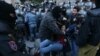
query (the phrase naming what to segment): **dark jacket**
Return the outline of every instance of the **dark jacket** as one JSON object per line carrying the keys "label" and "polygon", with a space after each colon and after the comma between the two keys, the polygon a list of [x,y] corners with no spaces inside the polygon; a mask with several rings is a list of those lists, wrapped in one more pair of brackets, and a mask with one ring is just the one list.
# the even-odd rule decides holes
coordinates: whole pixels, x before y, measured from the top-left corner
{"label": "dark jacket", "polygon": [[55,19],[53,17],[51,13],[49,13],[44,17],[46,18],[42,19],[39,30],[39,37],[48,39],[53,40],[57,38],[55,37],[52,36],[54,35],[59,36],[64,35],[62,31],[61,33],[61,31],[57,24]]}
{"label": "dark jacket", "polygon": [[8,24],[4,22],[0,21],[0,34],[8,34],[12,31],[11,30]]}
{"label": "dark jacket", "polygon": [[9,34],[11,29],[9,27],[7,24],[1,21],[0,22],[0,54],[4,55],[5,56],[9,56],[10,55],[11,56],[11,54],[9,53],[13,52],[9,45],[8,44],[9,41],[11,40],[13,40],[9,38],[8,35]]}
{"label": "dark jacket", "polygon": [[15,17],[9,15],[12,14],[14,15],[15,14],[14,9],[14,7],[12,5],[8,4],[3,1],[0,1],[0,55],[5,56],[10,56],[14,53],[12,53],[13,51],[8,43],[8,42],[12,40],[13,39],[9,37],[8,34],[10,33],[11,34],[13,32],[14,28],[15,21]]}
{"label": "dark jacket", "polygon": [[89,44],[95,46],[100,42],[100,9],[93,9],[95,10],[90,10],[87,15],[87,17],[84,23],[81,27],[79,31],[79,34],[77,38],[77,42],[78,46],[83,46],[87,44]]}

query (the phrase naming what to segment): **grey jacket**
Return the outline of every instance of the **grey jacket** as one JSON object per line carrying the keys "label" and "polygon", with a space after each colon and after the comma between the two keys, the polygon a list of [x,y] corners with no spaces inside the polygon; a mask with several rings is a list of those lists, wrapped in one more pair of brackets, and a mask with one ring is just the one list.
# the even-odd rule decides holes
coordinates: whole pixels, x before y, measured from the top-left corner
{"label": "grey jacket", "polygon": [[39,36],[40,38],[44,38],[52,40],[57,39],[57,38],[52,35],[60,36],[65,34],[60,30],[60,29],[57,24],[55,19],[53,17],[51,13],[49,13],[51,12],[47,13],[43,20],[41,22],[39,30]]}

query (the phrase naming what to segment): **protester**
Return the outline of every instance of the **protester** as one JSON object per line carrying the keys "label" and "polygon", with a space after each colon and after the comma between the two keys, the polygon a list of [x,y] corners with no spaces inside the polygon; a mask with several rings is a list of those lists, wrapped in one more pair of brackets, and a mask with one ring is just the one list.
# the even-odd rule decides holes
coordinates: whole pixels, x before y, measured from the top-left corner
{"label": "protester", "polygon": [[[33,3],[31,6],[31,4],[28,0],[27,2],[29,2],[21,5],[19,3],[15,8],[11,5],[4,2],[5,1],[0,1],[0,34],[1,38],[0,39],[0,43],[3,45],[0,45],[0,55],[3,55],[8,56],[8,54],[11,56],[8,52],[8,49],[11,50],[11,48],[8,48],[8,44],[5,42],[9,42],[8,40],[8,35],[10,35],[11,39],[16,40],[16,42],[21,42],[16,44],[18,44],[18,50],[20,50],[24,53],[23,51],[30,49],[26,53],[34,55],[34,53],[39,54],[48,56],[50,55],[54,56],[52,55],[53,51],[55,55],[55,52],[63,52],[63,55],[61,56],[68,56],[65,54],[69,53],[68,54],[72,53],[69,56],[95,56],[97,52],[97,55],[100,55],[99,53],[100,48],[99,43],[100,43],[99,36],[100,38],[99,29],[100,31],[99,24],[100,24],[99,21],[100,21],[99,18],[99,9],[100,5],[99,4],[99,0],[96,0],[96,9],[94,5],[95,4],[90,4],[93,3],[93,2],[89,0],[89,1],[90,2],[86,1],[85,2],[81,0],[75,4],[74,0],[72,3],[71,1],[67,3],[65,1],[62,5],[58,6],[57,5],[58,3],[51,1],[53,2],[48,1],[43,3],[44,4],[37,4]],[[25,48],[28,47],[27,44],[29,44],[29,46],[33,46],[32,48]],[[13,34],[16,38],[12,38]],[[91,10],[92,6],[93,7],[95,9]],[[67,43],[64,42],[64,38],[65,40]],[[50,52],[52,54],[47,54]],[[29,38],[29,40],[25,39],[28,38]],[[15,27],[16,31],[14,29]],[[10,42],[11,44],[12,42],[12,41]],[[14,44],[16,43],[14,42],[13,42]],[[19,54],[18,54],[19,56],[21,55]],[[88,9],[88,13],[87,10],[87,9]],[[16,16],[17,13],[17,18]],[[4,45],[6,46],[1,46]],[[15,49],[17,48],[16,46]],[[7,52],[4,51],[6,50]],[[41,43],[40,41],[41,39]],[[97,50],[98,48],[99,50]],[[8,41],[5,41],[6,40]],[[27,43],[28,42],[30,43]],[[5,44],[2,44],[3,43]],[[31,43],[33,44],[30,44]],[[19,47],[20,46],[22,47]]]}
{"label": "protester", "polygon": [[66,33],[68,36],[70,40],[71,50],[71,56],[77,56],[78,48],[78,46],[76,44],[76,38],[75,40],[76,36],[75,38],[75,33],[77,30],[77,26],[76,21],[77,23],[77,17],[81,16],[80,15],[79,13],[80,9],[77,5],[75,8],[74,6],[72,13],[68,15],[68,20],[70,21],[68,27],[66,31]]}
{"label": "protester", "polygon": [[57,24],[57,22],[60,22],[58,21],[61,16],[62,12],[62,9],[58,6],[56,6],[52,11],[48,13],[44,19],[42,21],[40,25],[39,33],[39,37],[42,38],[44,38],[44,42],[43,40],[40,44],[40,51],[41,55],[43,55],[51,51],[60,51],[61,50],[63,46],[58,40],[59,36],[65,35],[64,34],[60,29]]}

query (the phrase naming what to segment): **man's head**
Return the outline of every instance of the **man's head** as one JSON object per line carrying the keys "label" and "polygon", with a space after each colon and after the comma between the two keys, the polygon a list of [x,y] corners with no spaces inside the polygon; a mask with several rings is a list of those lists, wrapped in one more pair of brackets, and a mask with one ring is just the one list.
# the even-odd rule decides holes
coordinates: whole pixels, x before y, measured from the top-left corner
{"label": "man's head", "polygon": [[73,14],[77,14],[80,10],[81,9],[77,6],[75,7],[74,7],[72,12]]}
{"label": "man's head", "polygon": [[61,6],[57,6],[53,8],[51,12],[52,12],[53,17],[57,19],[58,18],[61,16],[63,10],[61,10],[63,9],[59,7]]}

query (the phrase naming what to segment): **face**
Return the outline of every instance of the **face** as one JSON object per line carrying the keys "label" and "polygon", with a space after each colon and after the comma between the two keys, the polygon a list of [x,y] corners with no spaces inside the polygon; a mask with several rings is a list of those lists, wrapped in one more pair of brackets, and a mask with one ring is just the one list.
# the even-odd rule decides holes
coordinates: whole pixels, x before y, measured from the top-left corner
{"label": "face", "polygon": [[74,14],[74,15],[78,13],[77,9],[73,9],[72,13]]}

